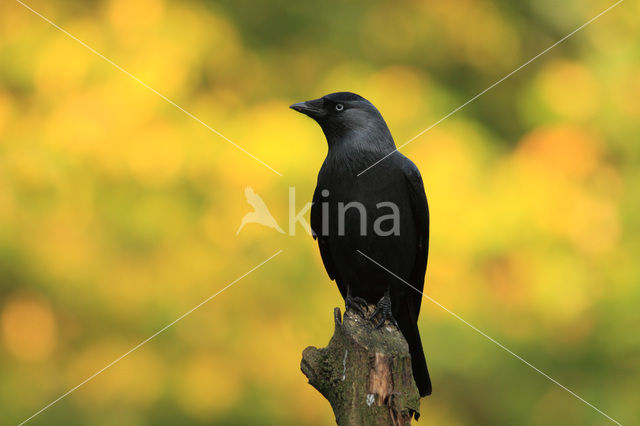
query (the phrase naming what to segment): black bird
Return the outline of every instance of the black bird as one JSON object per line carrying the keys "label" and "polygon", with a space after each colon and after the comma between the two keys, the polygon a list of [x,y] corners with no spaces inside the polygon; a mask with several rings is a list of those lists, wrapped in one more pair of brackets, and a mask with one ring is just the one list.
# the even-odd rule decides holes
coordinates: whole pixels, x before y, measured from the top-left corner
{"label": "black bird", "polygon": [[[387,319],[398,326],[408,343],[412,359],[413,375],[421,396],[430,395],[432,388],[417,324],[422,295],[362,255],[368,256],[422,292],[428,256],[429,222],[428,206],[421,176],[413,162],[397,151],[393,138],[381,114],[369,101],[352,92],[331,93],[319,99],[293,104],[291,108],[312,118],[321,126],[328,143],[328,153],[319,173],[311,210],[311,227],[318,244],[325,268],[330,278],[336,282],[348,308],[364,313],[360,305],[377,303],[375,314],[381,316],[378,327]],[[365,172],[360,173],[387,155],[388,157]]]}

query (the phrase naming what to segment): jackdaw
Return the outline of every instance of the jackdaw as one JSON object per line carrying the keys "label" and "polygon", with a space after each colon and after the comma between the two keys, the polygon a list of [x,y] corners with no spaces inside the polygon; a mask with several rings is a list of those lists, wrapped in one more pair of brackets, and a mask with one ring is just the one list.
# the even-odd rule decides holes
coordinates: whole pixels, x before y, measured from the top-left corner
{"label": "jackdaw", "polygon": [[[402,279],[422,293],[428,254],[429,226],[429,211],[421,175],[414,163],[396,150],[395,143],[384,119],[374,105],[359,95],[349,92],[337,92],[314,100],[293,104],[291,108],[314,119],[322,128],[328,144],[328,153],[318,175],[310,217],[313,236],[317,239],[322,260],[330,279],[335,280],[347,308],[363,313],[362,304],[377,304],[371,319],[379,317],[378,327],[388,319],[400,329],[408,343],[412,360],[413,375],[421,396],[430,395],[432,388],[417,324],[422,297],[419,292],[409,287]],[[370,259],[374,260],[402,280],[383,270]],[[382,158],[375,166],[361,173]]]}

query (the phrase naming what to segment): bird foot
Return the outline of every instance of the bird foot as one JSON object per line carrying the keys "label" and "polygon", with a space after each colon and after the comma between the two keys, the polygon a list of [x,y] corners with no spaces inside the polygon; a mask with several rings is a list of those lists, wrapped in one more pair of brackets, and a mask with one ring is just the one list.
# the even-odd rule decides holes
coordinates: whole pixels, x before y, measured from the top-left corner
{"label": "bird foot", "polygon": [[366,318],[366,314],[365,310],[368,305],[366,301],[362,298],[358,297],[353,297],[348,294],[345,300],[345,310],[352,310],[356,312],[364,318]]}
{"label": "bird foot", "polygon": [[385,294],[379,301],[376,306],[376,308],[368,319],[371,321],[377,316],[381,316],[379,322],[375,325],[375,329],[381,328],[384,324],[386,320],[389,320],[396,328],[400,328],[392,314],[391,304],[391,300],[388,294]]}

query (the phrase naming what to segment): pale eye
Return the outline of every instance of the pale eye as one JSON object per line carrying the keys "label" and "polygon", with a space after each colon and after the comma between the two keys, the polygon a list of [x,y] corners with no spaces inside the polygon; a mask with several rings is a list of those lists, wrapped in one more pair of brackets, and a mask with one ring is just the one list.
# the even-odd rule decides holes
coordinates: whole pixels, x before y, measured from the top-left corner
{"label": "pale eye", "polygon": [[340,112],[341,111],[345,108],[344,107],[342,104],[336,104],[335,107],[336,111]]}

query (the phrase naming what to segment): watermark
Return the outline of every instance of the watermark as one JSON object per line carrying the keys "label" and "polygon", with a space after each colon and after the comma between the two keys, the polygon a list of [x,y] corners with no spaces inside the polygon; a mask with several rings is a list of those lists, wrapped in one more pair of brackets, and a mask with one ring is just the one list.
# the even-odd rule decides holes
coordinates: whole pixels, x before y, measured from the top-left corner
{"label": "watermark", "polygon": [[307,202],[301,209],[297,210],[296,199],[296,187],[289,187],[288,194],[288,216],[287,220],[288,228],[285,232],[271,213],[262,197],[256,193],[252,187],[246,187],[245,192],[246,201],[253,207],[253,211],[246,213],[242,218],[236,234],[237,235],[249,224],[258,224],[275,230],[280,233],[295,237],[297,229],[301,227],[310,236],[326,236],[333,235],[342,236],[356,234],[360,236],[374,235],[382,237],[399,236],[401,214],[397,204],[391,201],[380,201],[374,204],[361,202],[357,200],[335,200],[328,189],[321,190],[319,205],[321,221],[317,229],[312,229],[306,217],[313,206],[313,202]]}

